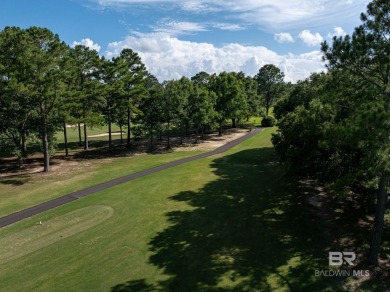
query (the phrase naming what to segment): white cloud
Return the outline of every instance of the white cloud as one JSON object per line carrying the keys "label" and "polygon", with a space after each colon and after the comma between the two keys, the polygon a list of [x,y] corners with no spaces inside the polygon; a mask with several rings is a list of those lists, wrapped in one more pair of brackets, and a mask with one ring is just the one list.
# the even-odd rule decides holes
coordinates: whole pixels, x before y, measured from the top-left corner
{"label": "white cloud", "polygon": [[242,21],[275,31],[279,31],[283,29],[300,29],[307,27],[330,25],[356,19],[359,14],[364,11],[369,0],[344,0],[340,1],[318,0],[255,0],[168,0],[89,0],[96,3],[103,7],[125,7],[133,5],[141,5],[155,10],[157,4],[160,9],[179,9],[185,12],[196,13],[221,12],[225,19],[233,19]]}
{"label": "white cloud", "polygon": [[321,41],[322,43],[324,39],[323,38],[319,33],[314,33],[316,34],[311,33],[310,30],[304,30],[299,34],[298,38],[299,38],[308,46],[317,46],[321,44]]}
{"label": "white cloud", "polygon": [[95,50],[99,53],[101,46],[95,43],[90,39],[88,38],[84,38],[86,39],[82,39],[80,42],[74,41],[72,44],[72,46],[75,47],[77,45],[83,45],[91,49],[91,50]]}
{"label": "white cloud", "polygon": [[246,29],[242,26],[242,25],[230,23],[215,23],[211,25],[215,28],[217,28],[223,30],[234,31],[238,31]]}
{"label": "white cloud", "polygon": [[203,43],[184,41],[166,34],[157,33],[141,36],[129,36],[122,41],[110,43],[106,52],[106,56],[110,58],[117,55],[125,48],[130,48],[137,52],[140,56],[150,72],[156,76],[160,81],[173,79],[177,79],[183,76],[190,77],[201,71],[205,71],[211,73],[218,73],[224,71],[242,71],[249,75],[255,75],[262,66],[266,64],[274,64],[283,70],[286,76],[285,80],[293,82],[307,77],[313,72],[319,72],[325,70],[321,60],[321,54],[318,50],[310,53],[298,55],[280,55],[262,46],[245,46],[233,43],[225,45],[221,47],[217,47],[209,43]]}
{"label": "white cloud", "polygon": [[295,41],[291,34],[289,33],[276,33],[278,34],[274,34],[274,38],[277,42],[282,43],[291,43]]}
{"label": "white cloud", "polygon": [[[157,22],[157,24],[151,26],[152,30],[157,33],[165,33],[171,35],[194,34],[192,33],[207,31],[210,29],[215,28],[222,30],[233,31],[238,31],[246,29],[242,25],[231,23],[202,23],[179,21],[173,20],[168,18],[164,18]],[[135,33],[139,35],[139,31]]]}
{"label": "white cloud", "polygon": [[195,33],[193,32],[207,31],[206,27],[203,25],[198,23],[192,22],[184,22],[176,21],[167,18],[160,20],[157,24],[157,25],[152,26],[152,28],[155,32],[171,34],[171,35],[188,34]]}
{"label": "white cloud", "polygon": [[335,27],[333,33],[329,33],[328,36],[329,38],[333,38],[334,36],[339,37],[343,37],[347,35],[347,34],[342,27]]}
{"label": "white cloud", "polygon": [[214,11],[214,10],[216,10],[206,3],[206,1],[200,0],[189,0],[185,1],[177,1],[181,6],[183,10],[193,12],[201,13]]}

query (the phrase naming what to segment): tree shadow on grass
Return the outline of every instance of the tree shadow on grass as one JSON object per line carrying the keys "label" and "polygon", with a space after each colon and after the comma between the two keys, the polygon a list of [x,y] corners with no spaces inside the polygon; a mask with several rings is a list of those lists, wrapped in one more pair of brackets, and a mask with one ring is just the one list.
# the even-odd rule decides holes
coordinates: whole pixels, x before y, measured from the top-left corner
{"label": "tree shadow on grass", "polygon": [[150,242],[150,249],[153,253],[149,260],[150,264],[159,267],[168,278],[151,284],[146,279],[137,279],[113,287],[112,291],[262,291],[284,290],[289,291],[311,291],[340,289],[341,281],[334,279],[315,277],[315,269],[327,269],[327,249],[330,239],[323,235],[320,220],[307,210],[300,194],[301,190],[295,185],[286,181],[281,167],[274,162],[273,148],[263,148],[246,150],[213,160],[212,167],[219,178],[207,184],[198,191],[185,191],[172,196],[172,200],[185,202],[193,208],[183,211],[173,211],[166,214],[171,226],[157,234]]}
{"label": "tree shadow on grass", "polygon": [[19,178],[15,179],[0,179],[0,184],[11,185],[15,186],[19,186],[23,185],[28,182],[29,182],[29,178]]}

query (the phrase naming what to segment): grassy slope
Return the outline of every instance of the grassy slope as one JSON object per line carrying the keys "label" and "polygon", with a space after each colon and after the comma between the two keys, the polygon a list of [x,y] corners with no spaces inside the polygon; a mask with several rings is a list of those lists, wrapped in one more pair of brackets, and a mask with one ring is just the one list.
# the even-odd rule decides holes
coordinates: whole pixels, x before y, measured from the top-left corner
{"label": "grassy slope", "polygon": [[0,178],[0,183],[1,187],[0,192],[0,216],[4,216],[13,212],[44,202],[57,197],[125,175],[146,169],[172,161],[201,153],[197,151],[194,152],[186,151],[163,154],[147,154],[121,158],[113,158],[111,162],[102,162],[97,159],[92,161],[87,160],[81,161],[79,165],[70,171],[63,173],[44,174],[42,173],[29,176],[5,178]]}
{"label": "grassy slope", "polygon": [[332,290],[340,288],[328,278],[314,277],[314,269],[327,267],[327,243],[318,231],[322,226],[304,211],[296,188],[284,180],[282,169],[274,163],[274,155],[269,139],[272,130],[268,129],[224,154],[196,161],[144,177],[68,204],[0,230],[0,237],[5,239],[34,225],[41,220],[45,222],[80,208],[95,205],[111,206],[116,211],[112,217],[96,226],[68,237],[0,266],[0,291],[109,291],[148,291],[156,289],[175,291],[190,291],[214,288],[232,288],[251,291],[260,290],[298,291]]}
{"label": "grassy slope", "polygon": [[[192,152],[185,151],[159,155],[146,155],[127,158],[116,159],[111,163],[101,163],[97,160],[86,161],[70,173],[62,173],[59,175],[42,175],[23,176],[8,178],[0,178],[0,217],[63,195],[119,177],[168,162],[201,153],[201,151]],[[71,145],[70,153],[74,155],[82,151],[78,144],[78,127],[67,128],[68,143]],[[88,135],[94,135],[108,132],[107,126],[88,128]],[[63,153],[63,132],[57,132],[56,136],[59,147],[57,153]],[[92,145],[108,140],[107,136],[101,137],[89,138]],[[112,132],[119,131],[119,127],[113,123]],[[113,136],[113,139],[119,139],[119,136]],[[126,133],[122,138],[126,140]],[[253,121],[260,118],[252,118]]]}

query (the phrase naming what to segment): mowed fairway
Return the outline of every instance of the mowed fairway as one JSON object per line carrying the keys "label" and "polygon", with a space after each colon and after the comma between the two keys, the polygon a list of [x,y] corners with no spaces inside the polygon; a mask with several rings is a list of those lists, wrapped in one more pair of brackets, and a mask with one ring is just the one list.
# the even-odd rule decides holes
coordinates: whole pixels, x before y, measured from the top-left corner
{"label": "mowed fairway", "polygon": [[64,195],[120,177],[133,173],[187,157],[202,153],[201,151],[178,151],[164,154],[144,154],[127,157],[114,158],[110,161],[90,160],[81,160],[76,163],[74,168],[67,169],[67,171],[56,172],[48,174],[40,173],[31,175],[0,178],[0,215],[1,217],[12,213]]}
{"label": "mowed fairway", "polygon": [[[281,166],[276,164],[270,140],[272,129],[267,129],[223,154],[195,161],[156,173],[106,190],[28,219],[0,230],[1,242],[11,245],[23,236],[30,241],[22,245],[30,251],[10,258],[0,256],[0,291],[7,291],[184,291],[230,289],[249,291],[277,289],[281,291],[298,290],[338,289],[337,282],[314,276],[314,270],[327,267],[326,241],[318,231],[322,229],[316,218],[305,210],[297,188],[286,181]],[[42,234],[50,239],[49,244],[44,243],[38,248],[40,227],[57,222],[58,229]],[[89,213],[103,211],[104,215],[97,216],[98,224],[91,224]],[[72,223],[80,230],[64,236],[60,230],[72,230]],[[70,220],[67,225],[64,219],[78,216],[85,218]],[[0,253],[6,253],[9,249],[2,247]],[[41,220],[44,225],[36,225]]]}

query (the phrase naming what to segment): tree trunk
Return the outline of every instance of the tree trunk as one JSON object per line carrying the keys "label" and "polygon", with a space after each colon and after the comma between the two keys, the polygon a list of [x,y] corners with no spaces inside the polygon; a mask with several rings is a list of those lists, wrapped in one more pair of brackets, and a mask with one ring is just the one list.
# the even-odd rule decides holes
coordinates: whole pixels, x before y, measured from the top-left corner
{"label": "tree trunk", "polygon": [[154,149],[153,148],[153,134],[154,133],[150,132],[150,150]]}
{"label": "tree trunk", "polygon": [[170,146],[170,122],[168,122],[167,133],[167,147],[169,150]]}
{"label": "tree trunk", "polygon": [[268,98],[266,101],[266,117],[268,117],[269,113],[270,104]]}
{"label": "tree trunk", "polygon": [[388,192],[387,192],[390,176],[390,172],[383,172],[379,184],[379,189],[377,194],[377,198],[374,223],[372,231],[372,239],[369,253],[368,258],[368,262],[374,265],[378,265],[378,260],[381,241],[383,231],[385,214],[388,196]]}
{"label": "tree trunk", "polygon": [[81,127],[80,123],[78,123],[78,127],[79,141],[79,145],[81,148],[82,144],[82,140]]}
{"label": "tree trunk", "polygon": [[18,164],[20,169],[23,169],[24,167],[24,161],[27,156],[26,141],[26,136],[23,130],[20,135],[21,135],[20,144],[20,154],[18,158]]}
{"label": "tree trunk", "polygon": [[109,139],[109,144],[108,142],[109,146],[109,150],[111,153],[112,149],[112,132],[111,121],[108,122]]}
{"label": "tree trunk", "polygon": [[17,159],[18,157],[18,163],[19,169],[24,169],[24,160],[22,156],[23,155],[18,155]]}
{"label": "tree trunk", "polygon": [[201,138],[202,140],[206,137],[204,137],[205,131],[205,125],[202,125],[201,128]]}
{"label": "tree trunk", "polygon": [[111,153],[112,149],[112,135],[111,118],[111,109],[109,105],[107,110],[108,114],[108,125],[109,139],[109,143],[108,141],[109,146],[109,150]]}
{"label": "tree trunk", "polygon": [[84,150],[89,150],[88,136],[87,131],[87,125],[84,121]]}
{"label": "tree trunk", "polygon": [[27,153],[26,138],[26,134],[23,130],[23,132],[21,136],[21,152],[23,159],[27,158]]}
{"label": "tree trunk", "polygon": [[220,122],[219,125],[219,136],[222,136],[222,122]]}
{"label": "tree trunk", "polygon": [[47,123],[45,114],[45,107],[44,103],[41,103],[40,109],[41,119],[41,137],[43,149],[44,161],[44,172],[49,172],[50,169],[50,165],[49,158],[50,160],[49,153],[48,135],[47,130]]}
{"label": "tree trunk", "polygon": [[130,109],[128,106],[127,113],[127,141],[126,143],[128,148],[130,146],[130,142],[131,128],[131,114]]}
{"label": "tree trunk", "polygon": [[234,118],[232,118],[232,128],[236,128],[236,119]]}
{"label": "tree trunk", "polygon": [[122,129],[122,125],[120,125],[120,139],[122,145],[123,143],[123,136]]}
{"label": "tree trunk", "polygon": [[[17,156],[19,169],[23,169],[24,167],[23,150],[23,135],[24,134],[20,133],[20,141],[18,138],[18,142],[14,144],[16,145],[17,144],[20,151],[20,152]],[[15,138],[14,140],[16,140]]]}
{"label": "tree trunk", "polygon": [[67,132],[66,123],[64,122],[63,126],[64,140],[65,156],[66,157],[70,156],[69,155],[68,146],[67,136]]}

